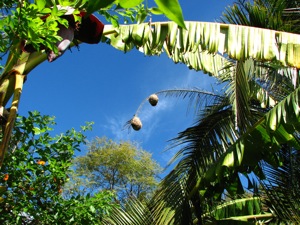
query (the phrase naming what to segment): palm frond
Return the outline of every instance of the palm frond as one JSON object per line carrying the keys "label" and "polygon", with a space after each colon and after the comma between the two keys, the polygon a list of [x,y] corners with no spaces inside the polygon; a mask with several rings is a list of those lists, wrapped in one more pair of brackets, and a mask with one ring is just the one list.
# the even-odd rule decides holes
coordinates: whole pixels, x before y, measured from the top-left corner
{"label": "palm frond", "polygon": [[291,15],[295,14],[287,13],[292,11],[287,9],[293,5],[294,5],[293,1],[279,0],[276,1],[272,0],[257,0],[252,3],[250,1],[238,0],[234,5],[226,8],[221,18],[221,21],[227,23],[241,25],[256,27],[265,28],[275,30],[279,30],[289,32],[297,32],[299,30],[296,18]]}
{"label": "palm frond", "polygon": [[180,88],[176,89],[168,89],[159,91],[152,94],[148,97],[142,101],[135,113],[134,115],[137,117],[145,103],[149,101],[151,96],[156,95],[157,97],[157,103],[153,106],[156,106],[156,104],[159,104],[159,100],[162,95],[166,98],[174,97],[175,99],[182,98],[183,100],[188,99],[188,112],[193,106],[194,110],[192,110],[196,113],[203,107],[209,105],[217,99],[219,98],[223,98],[222,96],[215,93],[203,90],[201,90],[197,88]]}
{"label": "palm frond", "polygon": [[248,10],[249,12],[248,7],[249,3],[244,1],[243,2],[239,1],[236,2],[238,3],[236,3],[231,6],[226,7],[224,12],[223,12],[221,17],[220,20],[221,21],[224,23],[234,24],[241,25],[250,26],[249,15]]}
{"label": "palm frond", "polygon": [[154,224],[154,220],[151,211],[150,213],[150,208],[147,202],[141,202],[137,199],[132,197],[132,198],[127,199],[127,201],[125,207],[119,208],[114,208],[108,217],[104,218],[103,224],[106,225],[142,225],[140,224],[147,225],[152,225]]}
{"label": "palm frond", "polygon": [[161,225],[168,224],[191,224],[191,221],[193,221],[192,206],[189,200],[187,190],[188,190],[187,181],[187,174],[178,173],[175,169],[164,178],[159,187],[152,200],[152,207],[153,215],[157,224]]}
{"label": "palm frond", "polygon": [[[231,83],[226,93],[229,94],[232,103],[233,111],[235,115],[235,125],[236,129],[240,129],[245,131],[250,124],[248,119],[250,114],[250,108],[249,104],[251,95],[249,83],[250,81],[249,75],[253,73],[254,65],[252,60],[248,60],[244,62],[238,61],[236,64],[236,69],[232,74]],[[228,93],[231,92],[231,94]]]}
{"label": "palm frond", "polygon": [[260,160],[264,160],[271,165],[277,167],[281,161],[278,155],[278,153],[284,143],[285,144],[296,149],[300,149],[300,144],[298,140],[294,135],[294,132],[299,129],[300,122],[299,119],[299,100],[300,88],[298,88],[266,114],[264,118],[259,121],[253,128],[243,135],[231,146],[227,150],[210,169],[206,173],[204,177],[195,188],[199,190],[208,183],[214,182],[225,183],[230,182],[230,179],[235,176],[237,171],[243,172],[249,170],[249,169],[255,171]]}
{"label": "palm frond", "polygon": [[[238,137],[238,133],[235,131],[233,122],[232,117],[232,112],[228,98],[224,98],[216,100],[213,105],[205,107],[202,112],[198,116],[199,118],[195,124],[195,125],[189,128],[184,131],[179,133],[178,137],[171,140],[170,148],[174,148],[179,145],[183,145],[184,147],[176,153],[170,163],[174,162],[182,157],[188,157],[197,152],[197,156],[190,157],[194,160],[195,158],[203,159],[203,169],[207,163],[207,157],[212,159],[223,154],[225,149],[229,144],[233,144]],[[210,149],[210,151],[206,150]]]}
{"label": "palm frond", "polygon": [[[193,221],[193,217],[197,217],[199,221],[202,221],[202,214],[208,210],[205,206],[202,198],[196,191],[193,195],[191,192],[203,175],[210,167],[223,153],[225,148],[221,143],[228,147],[228,143],[233,142],[237,139],[232,121],[232,113],[228,106],[229,100],[224,98],[219,100],[210,109],[206,108],[207,117],[202,118],[201,122],[183,132],[178,139],[174,139],[173,145],[189,143],[185,147],[178,151],[170,163],[179,160],[178,164],[172,170],[163,180],[160,185],[160,188],[155,195],[153,199],[156,219],[161,224],[179,224],[188,223],[185,221]],[[215,191],[210,194],[213,195],[220,192]]]}
{"label": "palm frond", "polygon": [[[270,164],[276,166],[280,164],[280,159],[277,155],[283,144],[287,144],[297,149],[300,149],[300,145],[293,133],[296,127],[291,130],[288,123],[297,124],[293,118],[292,113],[297,114],[297,107],[294,111],[294,106],[295,96],[299,95],[299,88],[297,90],[276,106],[266,115],[265,119],[261,119],[250,131],[239,138],[239,134],[234,129],[232,114],[230,107],[226,101],[213,111],[213,107],[207,108],[205,117],[202,116],[197,126],[192,127],[181,133],[178,138],[174,139],[176,144],[187,144],[174,156],[173,161],[180,160],[176,166],[162,183],[163,187],[160,192],[165,202],[162,204],[175,207],[173,210],[177,210],[175,206],[181,207],[183,203],[192,211],[192,202],[188,206],[186,198],[191,199],[195,197],[203,201],[200,196],[207,198],[212,198],[220,197],[224,190],[239,192],[242,188],[236,172],[238,171],[243,173],[253,171],[261,178],[263,178],[259,165],[259,160],[264,160]],[[290,111],[289,115],[284,118],[285,120],[281,122],[282,126],[276,127],[271,127],[269,116],[274,115],[282,119],[278,113],[278,107],[284,108],[285,111]],[[186,189],[183,189],[180,182],[184,176]],[[173,213],[170,217],[176,218],[174,211],[169,211]],[[284,128],[289,128],[288,131]]]}
{"label": "palm frond", "polygon": [[[256,85],[260,86],[261,88],[265,90],[264,93],[267,93],[266,97],[268,96],[272,98],[270,101],[278,102],[282,100],[295,89],[299,79],[298,77],[298,73],[297,69],[290,67],[283,67],[277,63],[254,62],[255,70],[253,75],[252,75]],[[254,88],[251,92],[256,94],[261,92],[259,90]],[[268,104],[265,104],[265,107],[268,107]],[[275,104],[269,106],[273,107]],[[261,102],[264,103],[264,101]]]}
{"label": "palm frond", "polygon": [[[175,63],[185,63],[190,69],[201,70],[230,82],[232,89],[228,92],[231,97],[231,102],[228,97],[220,98],[213,104],[204,109],[195,125],[180,133],[178,137],[173,140],[171,147],[183,146],[175,155],[170,163],[179,162],[162,182],[160,188],[153,199],[151,207],[156,224],[181,224],[202,223],[204,214],[212,209],[207,199],[220,200],[222,193],[226,190],[234,194],[243,190],[238,174],[252,172],[263,178],[259,161],[263,160],[274,167],[280,165],[282,159],[277,155],[284,144],[300,150],[300,145],[294,133],[300,128],[299,111],[299,87],[286,98],[287,93],[293,89],[290,84],[297,84],[297,77],[289,66],[300,68],[300,35],[258,28],[214,23],[192,22],[186,22],[187,31],[179,28],[173,22],[123,26],[116,28],[106,27],[106,37],[102,40],[125,52],[135,47],[147,55],[158,55],[165,51]],[[260,4],[252,6],[231,19],[250,25],[249,20],[262,26],[266,22],[268,28],[276,29],[284,25],[281,20],[275,20],[279,14],[273,13],[271,17],[274,21],[266,17],[268,11],[259,14]],[[244,217],[232,216],[230,224],[242,224],[241,219],[248,219]],[[275,86],[273,82],[281,79],[289,82]],[[214,221],[210,224],[227,224],[224,217],[224,221]],[[177,95],[173,92],[174,97],[186,97],[186,92]],[[237,66],[233,69],[232,65],[235,60]],[[242,129],[236,129],[238,124]],[[254,127],[247,126],[245,122]],[[234,120],[239,121],[235,125]],[[268,110],[270,111],[263,117]]]}
{"label": "palm frond", "polygon": [[282,159],[282,163],[279,167],[275,167],[265,162],[261,162],[266,179],[261,181],[261,184],[267,196],[266,201],[266,205],[274,211],[276,216],[282,221],[286,221],[293,222],[296,224],[300,223],[300,197],[299,193],[300,183],[299,176],[300,178],[300,162],[299,151],[285,146],[279,153],[279,155]]}

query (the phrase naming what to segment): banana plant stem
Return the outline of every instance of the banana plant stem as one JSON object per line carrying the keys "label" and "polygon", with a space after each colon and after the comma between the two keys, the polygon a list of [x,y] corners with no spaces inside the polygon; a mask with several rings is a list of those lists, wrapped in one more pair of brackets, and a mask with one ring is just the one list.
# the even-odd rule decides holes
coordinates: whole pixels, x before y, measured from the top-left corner
{"label": "banana plant stem", "polygon": [[25,76],[21,74],[19,74],[15,72],[16,73],[11,75],[11,76],[15,76],[15,83],[14,94],[10,111],[7,123],[6,123],[4,132],[1,144],[0,145],[0,168],[2,166],[5,154],[9,145],[9,143],[10,139],[17,113],[19,103],[22,91]]}

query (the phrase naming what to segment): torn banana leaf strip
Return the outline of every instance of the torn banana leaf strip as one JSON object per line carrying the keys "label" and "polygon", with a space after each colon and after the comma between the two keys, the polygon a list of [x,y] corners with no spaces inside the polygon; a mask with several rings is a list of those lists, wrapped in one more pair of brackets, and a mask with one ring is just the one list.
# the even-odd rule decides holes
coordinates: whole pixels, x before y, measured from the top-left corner
{"label": "torn banana leaf strip", "polygon": [[173,22],[158,23],[145,23],[136,25],[122,25],[117,28],[107,25],[104,31],[104,36],[102,41],[110,43],[113,47],[126,52],[136,47],[146,55],[159,55],[164,51],[172,58],[174,62],[181,62],[196,70],[202,70],[201,64],[205,64],[205,58],[201,59],[197,59],[200,53],[212,54],[213,55],[219,54],[237,60],[244,60],[250,58],[260,61],[278,61],[284,66],[288,66],[300,68],[300,35],[253,27],[215,23],[201,22],[185,22],[187,28],[186,30],[179,27]]}

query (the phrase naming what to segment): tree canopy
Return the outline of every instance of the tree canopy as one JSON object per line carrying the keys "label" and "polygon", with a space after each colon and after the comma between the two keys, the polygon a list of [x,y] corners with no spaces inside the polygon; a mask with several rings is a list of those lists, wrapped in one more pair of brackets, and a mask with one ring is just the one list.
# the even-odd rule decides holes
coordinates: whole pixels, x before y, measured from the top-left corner
{"label": "tree canopy", "polygon": [[116,206],[113,202],[114,195],[112,192],[104,190],[93,194],[79,195],[75,195],[65,198],[63,194],[65,184],[69,179],[68,175],[71,170],[72,160],[82,145],[85,141],[84,131],[91,128],[90,125],[82,126],[82,131],[77,131],[72,129],[55,136],[50,135],[55,122],[53,117],[40,115],[38,112],[30,112],[28,117],[18,117],[9,149],[8,154],[0,171],[0,224],[73,224],[77,223],[84,224],[99,224],[104,217],[108,215],[112,208]]}
{"label": "tree canopy", "polygon": [[[131,197],[135,197],[142,201],[149,198],[156,188],[159,181],[159,176],[162,169],[157,162],[152,159],[152,155],[148,152],[136,146],[138,145],[124,141],[118,143],[103,137],[103,138],[97,137],[87,144],[88,150],[86,154],[87,155],[76,157],[74,161],[74,177],[70,177],[75,181],[69,185],[75,189],[74,182],[81,185],[77,186],[89,193],[97,192],[103,190],[107,190],[114,191],[117,196],[117,200],[122,202]],[[81,177],[81,182],[77,179]]]}

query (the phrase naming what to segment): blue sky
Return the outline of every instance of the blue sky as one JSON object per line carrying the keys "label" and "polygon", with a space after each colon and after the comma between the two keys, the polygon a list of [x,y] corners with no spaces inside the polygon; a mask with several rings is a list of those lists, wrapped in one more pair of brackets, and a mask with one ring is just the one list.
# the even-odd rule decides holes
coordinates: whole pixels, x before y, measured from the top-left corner
{"label": "blue sky", "polygon": [[[128,140],[139,143],[142,148],[152,153],[155,159],[164,167],[174,152],[162,153],[171,138],[176,137],[177,133],[192,125],[193,114],[186,114],[187,102],[169,98],[162,98],[156,107],[145,104],[142,111],[139,115],[143,123],[143,127],[139,132],[124,130],[124,125],[135,113],[140,103],[151,94],[164,89],[185,88],[191,88],[195,87],[208,90],[215,84],[215,80],[208,76],[188,69],[185,65],[173,63],[166,55],[147,57],[135,50],[125,54],[106,44],[101,43],[97,45],[80,45],[79,51],[73,47],[72,52],[68,51],[60,58],[51,63],[45,62],[36,68],[29,74],[23,90],[20,105],[19,114],[26,115],[28,111],[38,110],[45,115],[55,116],[57,124],[55,132],[60,133],[72,128],[78,129],[88,121],[94,121],[93,131],[87,133],[88,141],[97,136],[105,136],[115,141]],[[212,22],[218,19],[225,7],[233,2],[228,0],[191,0],[187,2],[179,0],[183,11],[185,21],[208,21]],[[157,21],[154,16],[153,21]]]}

